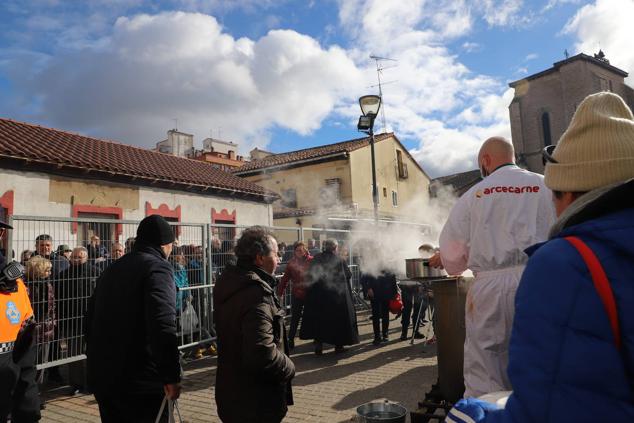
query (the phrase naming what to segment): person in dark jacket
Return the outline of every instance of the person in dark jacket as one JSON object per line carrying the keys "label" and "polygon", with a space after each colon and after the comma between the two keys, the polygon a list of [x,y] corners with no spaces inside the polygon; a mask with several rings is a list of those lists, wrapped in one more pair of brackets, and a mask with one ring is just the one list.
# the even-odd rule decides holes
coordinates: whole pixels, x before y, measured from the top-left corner
{"label": "person in dark jacket", "polygon": [[218,365],[216,378],[215,395],[219,417],[225,423],[276,423],[281,421],[287,413],[287,406],[292,404],[291,380],[295,373],[295,366],[289,357],[284,322],[284,313],[273,289],[275,279],[273,275],[279,261],[276,240],[265,228],[256,226],[244,230],[236,246],[235,253],[238,258],[236,265],[227,265],[214,287],[213,298],[218,344]]}
{"label": "person in dark jacket", "polygon": [[41,256],[51,261],[52,265],[52,277],[55,278],[60,273],[68,269],[70,265],[69,260],[53,251],[53,238],[47,234],[39,234],[35,240],[35,252],[34,256]]}
{"label": "person in dark jacket", "polygon": [[[531,247],[527,252],[530,256],[515,298],[516,309],[511,336],[508,373],[513,389],[504,408],[472,398],[461,400],[451,412],[452,421],[528,423],[537,422],[634,422],[634,372],[634,243],[634,116],[622,99],[609,91],[588,96],[578,107],[568,128],[553,151],[545,150],[545,183],[551,189],[558,219],[551,229],[548,241]],[[602,267],[614,300],[614,314],[605,306],[588,265],[574,243],[579,241],[586,245]]]}
{"label": "person in dark jacket", "polygon": [[[85,323],[84,318],[99,270],[88,261],[88,253],[86,247],[76,247],[72,252],[69,268],[58,275],[54,283],[55,298],[58,315],[58,331],[61,340],[59,345],[65,345],[65,349],[68,356],[76,356],[84,353],[84,344],[85,340],[83,334]],[[73,395],[81,391],[87,392],[85,361],[76,361],[69,364],[69,383],[71,387],[70,394]]]}
{"label": "person in dark jacket", "polygon": [[389,340],[388,336],[389,322],[389,303],[396,295],[398,291],[397,283],[395,275],[391,272],[383,269],[378,275],[366,274],[362,274],[360,282],[366,295],[370,300],[372,312],[372,318],[374,338],[373,344],[378,345]]}
{"label": "person in dark jacket", "polygon": [[294,243],[294,256],[290,260],[287,265],[282,278],[277,288],[278,295],[281,299],[290,280],[291,284],[292,295],[291,306],[291,320],[289,332],[289,345],[292,350],[294,347],[294,339],[302,316],[306,292],[305,279],[305,275],[309,265],[313,257],[309,254],[305,244],[301,241]]}
{"label": "person in dark jacket", "polygon": [[[167,260],[171,252],[174,234],[167,221],[158,215],[151,215],[141,221],[137,230],[137,237],[132,252],[126,254],[107,268],[98,279],[96,290],[91,298],[88,313],[87,336],[88,381],[98,403],[102,422],[155,422],[164,396],[172,400],[179,398],[181,375],[176,328],[176,293],[172,267]],[[167,412],[162,417],[162,421],[167,421]]]}
{"label": "person in dark jacket", "polygon": [[359,335],[350,282],[352,274],[346,263],[337,255],[338,243],[334,238],[324,241],[323,252],[314,257],[307,272],[307,291],[303,319],[300,332],[300,339],[313,339],[315,344],[315,353],[320,356],[323,351],[323,343],[335,345],[335,352],[345,352],[344,345],[351,345],[359,343]]}

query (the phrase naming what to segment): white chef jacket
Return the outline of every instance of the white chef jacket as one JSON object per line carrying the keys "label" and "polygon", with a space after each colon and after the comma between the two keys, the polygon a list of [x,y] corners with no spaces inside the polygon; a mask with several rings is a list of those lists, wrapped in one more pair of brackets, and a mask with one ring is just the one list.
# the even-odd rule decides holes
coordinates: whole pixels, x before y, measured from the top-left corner
{"label": "white chef jacket", "polygon": [[468,268],[474,272],[475,279],[467,295],[465,310],[465,333],[464,364],[465,396],[479,396],[487,393],[512,389],[505,370],[508,364],[508,347],[514,312],[514,297],[527,257],[523,250],[536,243],[546,240],[550,227],[556,221],[551,191],[543,184],[543,176],[522,169],[514,165],[506,165],[499,168],[464,194],[454,206],[440,236],[440,252],[443,263],[449,274],[459,274]]}
{"label": "white chef jacket", "polygon": [[439,244],[443,264],[449,274],[460,274],[468,268],[475,273],[522,265],[528,260],[523,250],[532,245],[546,240],[550,226],[555,222],[555,213],[552,201],[552,192],[543,184],[543,176],[520,168],[514,165],[507,165],[499,168],[464,194],[454,206],[440,236]]}

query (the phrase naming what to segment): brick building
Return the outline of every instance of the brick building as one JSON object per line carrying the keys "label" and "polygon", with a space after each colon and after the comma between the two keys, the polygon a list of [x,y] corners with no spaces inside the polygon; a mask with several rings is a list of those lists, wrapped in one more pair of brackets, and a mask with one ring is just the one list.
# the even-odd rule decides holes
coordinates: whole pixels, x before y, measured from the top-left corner
{"label": "brick building", "polygon": [[516,91],[509,108],[512,136],[519,164],[533,171],[543,172],[543,165],[541,161],[541,151],[546,145],[555,144],[567,127],[579,103],[588,95],[602,91],[611,91],[619,95],[632,107],[634,106],[634,90],[624,83],[628,73],[610,64],[601,51],[593,57],[585,54],[579,54],[555,63],[551,68],[509,84]]}

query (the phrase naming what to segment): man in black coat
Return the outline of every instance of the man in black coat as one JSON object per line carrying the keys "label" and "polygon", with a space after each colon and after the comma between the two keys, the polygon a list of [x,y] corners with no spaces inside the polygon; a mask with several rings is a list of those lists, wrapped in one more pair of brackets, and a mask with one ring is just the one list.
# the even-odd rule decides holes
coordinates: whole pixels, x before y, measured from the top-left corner
{"label": "man in black coat", "polygon": [[[172,400],[179,398],[181,374],[176,329],[176,294],[172,267],[167,260],[171,252],[174,235],[167,221],[157,215],[150,215],[140,222],[133,251],[116,261],[102,273],[89,305],[87,335],[88,380],[98,402],[102,422],[134,423],[154,422],[165,395]],[[161,421],[168,421],[166,412]]]}
{"label": "man in black coat", "polygon": [[287,413],[287,406],[292,404],[291,380],[295,373],[295,367],[288,355],[288,345],[284,323],[284,312],[273,290],[275,279],[273,275],[279,261],[276,240],[265,228],[254,226],[243,231],[235,250],[238,259],[236,265],[227,265],[215,285],[213,298],[216,327],[218,338],[218,363],[215,392],[218,414],[223,423],[279,423]]}
{"label": "man in black coat", "polygon": [[378,345],[389,340],[388,336],[389,324],[389,304],[390,300],[394,299],[398,291],[397,281],[395,275],[388,270],[381,270],[378,275],[374,275],[367,273],[362,274],[360,281],[365,293],[370,300],[371,304],[374,339],[373,344]]}
{"label": "man in black coat", "polygon": [[315,339],[315,354],[322,355],[323,343],[335,345],[335,352],[345,352],[344,345],[351,345],[359,343],[358,329],[351,288],[350,284],[351,272],[344,260],[337,255],[338,243],[334,238],[324,241],[323,252],[314,257],[307,271],[307,293],[300,335],[300,339]]}

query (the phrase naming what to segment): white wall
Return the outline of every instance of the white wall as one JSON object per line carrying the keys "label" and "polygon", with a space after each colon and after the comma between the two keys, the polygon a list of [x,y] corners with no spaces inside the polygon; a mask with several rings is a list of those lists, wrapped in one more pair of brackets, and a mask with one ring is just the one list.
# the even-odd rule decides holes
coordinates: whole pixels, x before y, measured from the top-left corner
{"label": "white wall", "polygon": [[[235,210],[238,225],[272,225],[272,207],[267,204],[244,200],[205,196],[173,190],[166,190],[117,184],[100,181],[91,180],[85,182],[102,185],[104,190],[114,186],[137,189],[139,197],[138,208],[123,208],[123,219],[139,221],[145,217],[145,203],[150,202],[152,208],[157,208],[164,203],[172,210],[179,205],[181,206],[181,223],[211,223],[211,209],[215,207],[216,213],[226,209],[230,215]],[[14,190],[14,203],[13,216],[61,217],[70,218],[72,213],[71,203],[58,203],[49,201],[49,178],[48,174],[0,169],[0,197],[8,190]],[[16,221],[13,236],[16,259],[22,250],[34,248],[34,240],[37,235],[46,233],[54,237],[54,246],[61,244],[77,245],[77,235],[72,233],[71,223],[40,221]],[[193,243],[200,238],[200,229],[192,228],[182,228],[183,242]],[[136,232],[136,225],[124,225],[121,242]]]}

